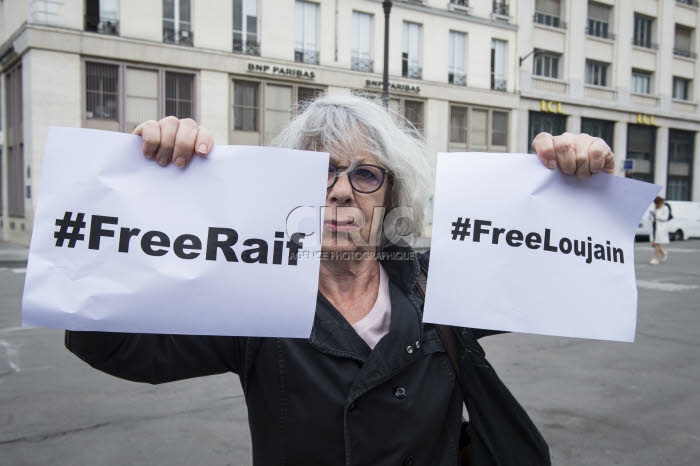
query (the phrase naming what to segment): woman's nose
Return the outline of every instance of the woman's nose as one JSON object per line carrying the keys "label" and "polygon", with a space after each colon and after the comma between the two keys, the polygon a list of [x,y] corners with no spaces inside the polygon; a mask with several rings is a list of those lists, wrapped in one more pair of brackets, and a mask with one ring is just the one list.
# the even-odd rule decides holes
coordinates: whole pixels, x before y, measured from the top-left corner
{"label": "woman's nose", "polygon": [[353,194],[353,190],[349,180],[348,173],[339,173],[338,178],[333,186],[329,191],[327,197],[329,201],[341,204],[349,203],[351,201]]}

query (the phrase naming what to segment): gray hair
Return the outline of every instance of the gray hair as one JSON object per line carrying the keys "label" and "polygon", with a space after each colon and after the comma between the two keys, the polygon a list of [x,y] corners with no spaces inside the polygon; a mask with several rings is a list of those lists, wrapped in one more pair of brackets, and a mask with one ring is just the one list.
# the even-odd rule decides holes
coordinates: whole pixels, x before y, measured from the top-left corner
{"label": "gray hair", "polygon": [[[426,207],[432,181],[432,170],[428,160],[428,151],[423,137],[412,124],[400,115],[384,107],[373,97],[352,95],[325,95],[304,104],[298,114],[274,140],[272,144],[279,147],[336,153],[352,156],[363,150],[370,154],[390,171],[393,181],[386,210],[400,216],[400,220],[389,226],[392,231],[384,231],[381,243],[382,248],[389,243],[396,243],[411,234],[420,235],[423,225]],[[394,208],[411,209],[403,212]]]}

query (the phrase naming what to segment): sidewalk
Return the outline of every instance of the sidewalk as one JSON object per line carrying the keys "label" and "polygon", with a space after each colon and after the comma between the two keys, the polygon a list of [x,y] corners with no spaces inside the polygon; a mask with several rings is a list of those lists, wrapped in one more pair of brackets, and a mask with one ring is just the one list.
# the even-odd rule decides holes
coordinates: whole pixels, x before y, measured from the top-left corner
{"label": "sidewalk", "polygon": [[22,266],[26,265],[28,254],[28,248],[16,244],[3,241],[0,241],[0,267],[15,266]]}

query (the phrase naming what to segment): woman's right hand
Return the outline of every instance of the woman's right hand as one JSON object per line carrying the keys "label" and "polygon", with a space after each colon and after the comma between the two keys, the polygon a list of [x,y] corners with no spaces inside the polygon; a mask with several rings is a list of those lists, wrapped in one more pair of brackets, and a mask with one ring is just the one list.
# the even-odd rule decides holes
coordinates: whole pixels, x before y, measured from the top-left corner
{"label": "woman's right hand", "polygon": [[194,155],[205,156],[210,152],[214,144],[213,137],[210,131],[204,127],[199,126],[194,120],[188,118],[180,120],[173,116],[168,116],[157,122],[153,120],[146,121],[137,126],[132,133],[141,136],[143,140],[142,150],[145,157],[154,160],[162,166],[166,166],[172,162],[180,168],[186,167]]}

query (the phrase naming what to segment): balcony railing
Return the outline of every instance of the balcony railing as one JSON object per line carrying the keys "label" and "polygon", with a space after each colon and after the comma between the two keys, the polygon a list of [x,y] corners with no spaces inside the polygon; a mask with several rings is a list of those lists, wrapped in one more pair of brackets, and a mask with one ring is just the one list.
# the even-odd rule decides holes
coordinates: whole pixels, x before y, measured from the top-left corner
{"label": "balcony railing", "polygon": [[532,84],[534,89],[543,90],[543,91],[561,93],[566,93],[568,85],[567,82],[561,80],[539,76],[532,76]]}
{"label": "balcony railing", "polygon": [[450,0],[448,5],[448,9],[455,12],[468,15],[472,13],[472,9],[469,5],[469,0]]}
{"label": "balcony railing", "polygon": [[498,15],[505,16],[509,16],[509,6],[507,2],[499,1],[493,1],[492,13]]}
{"label": "balcony railing", "polygon": [[466,85],[466,74],[462,72],[453,71],[449,71],[448,74],[448,82],[455,85],[464,86]]}
{"label": "balcony railing", "polygon": [[654,50],[658,50],[658,44],[651,42],[647,40],[641,40],[633,37],[632,44],[635,46],[649,49]]}
{"label": "balcony railing", "polygon": [[606,30],[605,31],[595,30],[591,31],[590,28],[586,28],[585,33],[590,36],[594,37],[611,40],[615,40],[615,34],[611,33]]}
{"label": "balcony railing", "polygon": [[696,0],[676,0],[676,2],[682,4],[692,6],[698,6],[698,1]]}
{"label": "balcony railing", "polygon": [[566,28],[566,23],[562,21],[559,16],[549,14],[540,12],[535,12],[534,19],[535,23],[557,28]]}
{"label": "balcony railing", "polygon": [[692,102],[685,100],[687,101],[672,100],[672,109],[677,112],[683,112],[694,113],[697,107],[696,103]]}
{"label": "balcony railing", "polygon": [[307,49],[303,49],[295,48],[295,62],[305,63],[312,64],[319,64],[319,53],[317,50]]}
{"label": "balcony railing", "polygon": [[236,53],[242,53],[248,55],[260,56],[260,49],[258,41],[247,39],[249,40],[245,41],[239,37],[235,37],[235,34],[234,34],[232,51]]}
{"label": "balcony railing", "polygon": [[674,48],[673,50],[673,54],[677,56],[688,58],[695,59],[697,58],[697,54],[694,52],[687,49],[681,48]]}
{"label": "balcony railing", "polygon": [[609,32],[609,25],[607,22],[590,18],[588,20],[588,25],[585,31],[587,35],[607,39],[614,39],[614,34]]}
{"label": "balcony railing", "polygon": [[402,76],[407,78],[414,79],[422,79],[422,67],[417,66],[413,65],[414,66],[409,66],[403,69],[402,72]]}
{"label": "balcony railing", "polygon": [[119,35],[119,20],[112,18],[99,18],[86,16],[84,17],[85,23],[85,31],[95,32],[103,34],[114,35]]}
{"label": "balcony railing", "polygon": [[163,27],[163,42],[166,43],[191,46],[193,45],[193,33],[190,29],[182,28],[175,30],[174,25],[170,22],[164,22]]}
{"label": "balcony railing", "polygon": [[351,57],[351,69],[356,71],[369,72],[373,72],[373,60],[370,58],[365,56],[361,56],[358,54],[353,54]]}
{"label": "balcony railing", "polygon": [[507,86],[507,82],[506,80],[501,78],[496,78],[493,74],[491,77],[491,89],[499,91],[506,91]]}

